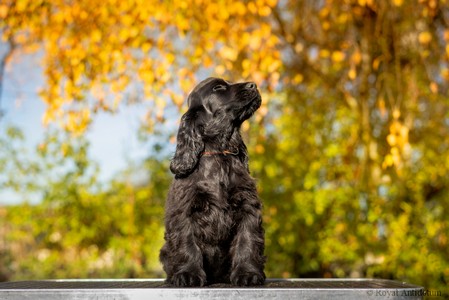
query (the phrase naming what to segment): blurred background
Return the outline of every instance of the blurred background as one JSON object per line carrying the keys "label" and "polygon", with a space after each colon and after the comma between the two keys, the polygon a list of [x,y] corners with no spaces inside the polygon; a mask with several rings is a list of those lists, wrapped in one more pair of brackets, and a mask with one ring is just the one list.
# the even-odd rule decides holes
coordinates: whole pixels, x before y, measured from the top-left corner
{"label": "blurred background", "polygon": [[178,120],[186,108],[184,99],[197,82],[211,75],[234,81],[249,80],[257,82],[264,104],[242,129],[250,154],[250,167],[264,204],[268,277],[367,277],[403,280],[447,293],[449,277],[449,2],[441,0],[343,0],[286,0],[222,1],[190,0],[164,1],[154,0],[0,0],[0,280],[56,278],[105,278],[164,277],[157,255],[163,241],[163,213],[165,197],[172,177],[167,168],[174,151]]}

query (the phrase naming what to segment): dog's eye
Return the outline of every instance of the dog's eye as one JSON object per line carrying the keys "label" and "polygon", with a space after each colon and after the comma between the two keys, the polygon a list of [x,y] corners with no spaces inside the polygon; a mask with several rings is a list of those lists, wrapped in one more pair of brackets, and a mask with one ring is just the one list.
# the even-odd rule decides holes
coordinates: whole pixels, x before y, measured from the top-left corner
{"label": "dog's eye", "polygon": [[219,84],[219,85],[214,86],[213,89],[214,92],[219,91],[223,91],[227,89],[228,88],[224,85]]}

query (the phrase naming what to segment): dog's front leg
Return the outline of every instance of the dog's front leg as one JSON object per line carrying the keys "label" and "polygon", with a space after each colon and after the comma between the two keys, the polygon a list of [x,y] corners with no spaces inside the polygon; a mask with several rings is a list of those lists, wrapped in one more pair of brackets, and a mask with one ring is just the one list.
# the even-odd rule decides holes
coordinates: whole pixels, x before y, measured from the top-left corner
{"label": "dog's front leg", "polygon": [[241,286],[256,285],[263,285],[265,280],[264,268],[265,258],[263,254],[264,250],[264,232],[262,226],[261,209],[261,205],[255,192],[249,198],[247,193],[242,193],[243,199],[240,198],[242,205],[240,210],[236,212],[238,221],[236,235],[233,240],[231,248],[232,266],[230,279],[232,284]]}
{"label": "dog's front leg", "polygon": [[161,261],[167,274],[167,283],[169,283],[179,287],[200,286],[204,286],[206,283],[206,275],[203,269],[203,258],[202,253],[195,240],[192,225],[186,217],[182,221],[175,218],[167,231],[165,236],[166,242],[161,251],[160,255]]}

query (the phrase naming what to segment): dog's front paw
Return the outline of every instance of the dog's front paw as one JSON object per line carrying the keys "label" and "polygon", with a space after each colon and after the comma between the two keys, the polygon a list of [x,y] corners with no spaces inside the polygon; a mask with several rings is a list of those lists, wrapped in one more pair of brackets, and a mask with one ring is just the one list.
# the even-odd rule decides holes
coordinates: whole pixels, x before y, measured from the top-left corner
{"label": "dog's front paw", "polygon": [[242,286],[250,286],[263,285],[265,281],[265,277],[263,274],[252,272],[234,272],[231,276],[230,280],[233,285]]}
{"label": "dog's front paw", "polygon": [[170,281],[170,283],[178,287],[187,287],[200,286],[204,286],[206,282],[206,277],[199,274],[195,274],[190,272],[180,272],[175,274],[174,274]]}

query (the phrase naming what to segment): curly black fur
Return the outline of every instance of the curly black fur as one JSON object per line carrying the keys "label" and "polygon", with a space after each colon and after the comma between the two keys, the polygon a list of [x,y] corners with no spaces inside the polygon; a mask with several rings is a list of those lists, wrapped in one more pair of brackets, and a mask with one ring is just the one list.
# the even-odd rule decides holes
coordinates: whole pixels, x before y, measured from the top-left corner
{"label": "curly black fur", "polygon": [[160,258],[167,276],[167,282],[176,286],[201,286],[214,283],[230,283],[243,286],[263,284],[265,280],[264,267],[264,232],[262,227],[261,204],[257,194],[255,181],[249,174],[247,150],[239,131],[241,124],[247,119],[260,107],[261,99],[255,83],[239,83],[233,84],[218,78],[208,78],[200,83],[189,95],[188,100],[189,109],[182,117],[178,133],[176,152],[169,169],[175,174],[167,199],[165,217],[165,243],[160,253]]}

